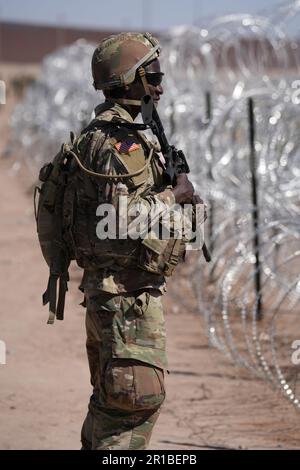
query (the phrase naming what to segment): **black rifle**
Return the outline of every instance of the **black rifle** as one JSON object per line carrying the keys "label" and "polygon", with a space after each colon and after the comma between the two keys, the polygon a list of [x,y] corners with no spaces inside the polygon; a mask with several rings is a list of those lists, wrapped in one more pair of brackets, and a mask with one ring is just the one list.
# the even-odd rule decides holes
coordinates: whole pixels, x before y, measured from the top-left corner
{"label": "black rifle", "polygon": [[[142,99],[141,109],[143,121],[145,125],[150,127],[153,133],[157,138],[161,147],[161,151],[165,159],[166,165],[165,174],[173,187],[176,185],[176,176],[182,173],[189,173],[190,171],[186,158],[182,150],[178,150],[173,146],[169,145],[168,141],[165,134],[163,126],[153,102],[151,95],[145,95]],[[203,254],[207,262],[211,261],[211,257],[205,242],[202,247]]]}

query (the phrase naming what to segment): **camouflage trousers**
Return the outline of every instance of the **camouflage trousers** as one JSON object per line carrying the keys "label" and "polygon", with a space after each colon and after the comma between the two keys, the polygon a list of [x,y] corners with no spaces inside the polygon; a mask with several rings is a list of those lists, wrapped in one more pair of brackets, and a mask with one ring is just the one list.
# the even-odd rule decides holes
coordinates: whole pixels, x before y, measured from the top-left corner
{"label": "camouflage trousers", "polygon": [[99,450],[143,449],[147,448],[154,425],[159,415],[160,409],[165,397],[164,378],[164,370],[167,365],[165,347],[165,331],[160,291],[152,290],[122,295],[100,294],[96,291],[85,292],[87,305],[86,321],[87,339],[86,343],[93,390],[88,409],[88,414],[83,424],[81,436],[82,449]]}

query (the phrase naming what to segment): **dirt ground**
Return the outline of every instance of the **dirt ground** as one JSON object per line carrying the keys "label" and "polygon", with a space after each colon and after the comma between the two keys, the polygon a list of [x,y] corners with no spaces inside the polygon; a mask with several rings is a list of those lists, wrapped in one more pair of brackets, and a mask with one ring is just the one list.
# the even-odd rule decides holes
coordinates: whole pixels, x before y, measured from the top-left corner
{"label": "dirt ground", "polygon": [[[46,324],[47,308],[41,306],[41,295],[46,286],[48,273],[38,245],[28,181],[22,170],[16,173],[12,169],[12,155],[0,158],[0,186],[1,190],[0,275],[1,300],[0,307],[0,340],[5,341],[7,349],[7,363],[0,366],[0,449],[79,449],[80,429],[85,415],[90,392],[89,377],[85,349],[84,310],[79,304],[82,299],[77,287],[80,277],[80,271],[74,267],[71,274],[72,280],[67,298],[65,322],[57,322],[51,326]],[[300,449],[299,415],[286,400],[271,390],[265,382],[253,378],[245,371],[238,369],[227,361],[218,351],[209,348],[201,315],[197,311],[188,287],[188,280],[182,283],[184,273],[182,269],[169,282],[169,291],[165,299],[170,373],[166,378],[167,398],[152,437],[150,449]],[[186,310],[178,307],[178,285],[183,286],[183,292],[179,294],[189,299]],[[5,112],[1,111],[1,146],[3,150],[6,131]]]}

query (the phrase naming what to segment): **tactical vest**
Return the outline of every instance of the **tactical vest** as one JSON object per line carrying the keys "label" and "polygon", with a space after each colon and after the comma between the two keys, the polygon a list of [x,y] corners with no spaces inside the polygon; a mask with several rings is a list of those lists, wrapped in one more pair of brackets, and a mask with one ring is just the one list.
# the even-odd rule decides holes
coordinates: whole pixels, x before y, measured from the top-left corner
{"label": "tactical vest", "polygon": [[[50,316],[47,323],[54,323],[54,318],[63,319],[65,295],[67,290],[68,270],[71,260],[75,259],[78,265],[86,270],[96,270],[112,267],[122,268],[127,267],[136,267],[155,274],[170,276],[178,262],[184,257],[185,245],[184,240],[156,240],[108,239],[100,240],[97,236],[96,227],[99,220],[96,215],[97,207],[102,204],[113,200],[113,194],[107,194],[107,189],[116,188],[118,182],[126,183],[130,194],[136,196],[150,194],[153,182],[151,165],[154,149],[149,152],[142,149],[129,157],[125,155],[117,161],[119,166],[117,175],[100,174],[90,163],[94,161],[103,142],[103,128],[109,124],[95,119],[85,137],[88,141],[84,155],[80,155],[73,135],[71,145],[64,144],[52,162],[43,166],[40,172],[41,189],[37,187],[35,191],[40,193],[38,204],[35,208],[38,236],[43,255],[50,269],[50,274],[47,289],[43,296],[43,305],[49,303]],[[117,144],[124,131],[116,128],[110,136],[110,145]],[[59,282],[59,295],[57,300],[56,290]]]}

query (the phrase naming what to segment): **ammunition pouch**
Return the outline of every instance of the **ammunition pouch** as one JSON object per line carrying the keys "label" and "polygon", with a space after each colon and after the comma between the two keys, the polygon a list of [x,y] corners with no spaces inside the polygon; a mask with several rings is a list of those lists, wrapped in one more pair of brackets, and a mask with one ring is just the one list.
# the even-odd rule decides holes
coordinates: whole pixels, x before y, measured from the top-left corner
{"label": "ammunition pouch", "polygon": [[142,241],[140,248],[140,254],[138,263],[138,267],[149,272],[166,276],[171,276],[175,268],[180,261],[184,260],[185,252],[185,241],[182,239],[170,239],[166,240],[154,239],[149,238]]}

